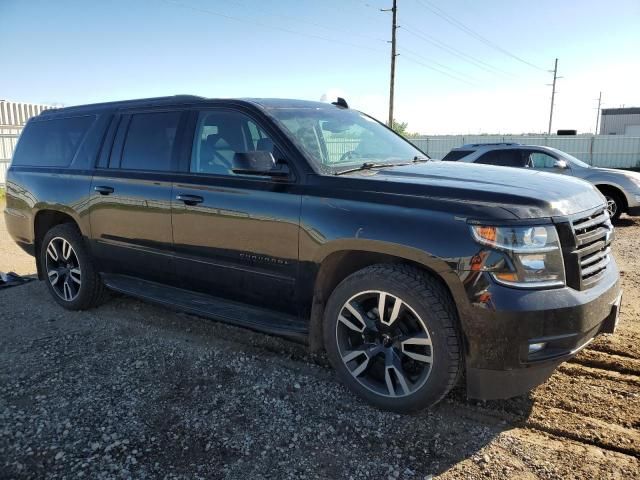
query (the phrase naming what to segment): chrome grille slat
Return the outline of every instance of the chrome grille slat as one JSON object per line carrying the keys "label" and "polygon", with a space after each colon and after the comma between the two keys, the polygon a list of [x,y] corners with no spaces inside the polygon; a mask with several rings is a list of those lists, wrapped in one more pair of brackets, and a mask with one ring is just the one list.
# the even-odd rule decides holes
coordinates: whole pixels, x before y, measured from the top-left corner
{"label": "chrome grille slat", "polygon": [[581,234],[576,235],[578,246],[580,246],[591,243],[601,238],[605,237],[608,230],[606,227],[598,227],[597,229]]}
{"label": "chrome grille slat", "polygon": [[574,253],[579,271],[580,288],[586,288],[593,285],[603,276],[611,259],[610,234],[612,229],[606,209],[604,207],[592,214],[572,220],[572,227],[575,238],[575,248]]}
{"label": "chrome grille slat", "polygon": [[599,262],[591,266],[582,269],[582,274],[583,278],[587,277],[603,269],[607,266],[610,261],[610,256],[605,256],[607,257],[602,258]]}
{"label": "chrome grille slat", "polygon": [[584,247],[578,249],[579,254],[581,259],[592,254],[602,250],[608,246],[604,240],[599,241],[595,242]]}
{"label": "chrome grille slat", "polygon": [[608,219],[608,215],[604,212],[601,214],[594,218],[589,219],[589,217],[579,223],[574,222],[573,227],[574,225],[574,230],[582,230],[587,229],[593,226],[599,225],[603,223]]}
{"label": "chrome grille slat", "polygon": [[[602,259],[608,256],[611,252],[611,248],[606,248],[605,250],[598,252],[591,256],[583,257],[580,263],[581,267],[585,267]],[[584,276],[584,269],[583,274]]]}

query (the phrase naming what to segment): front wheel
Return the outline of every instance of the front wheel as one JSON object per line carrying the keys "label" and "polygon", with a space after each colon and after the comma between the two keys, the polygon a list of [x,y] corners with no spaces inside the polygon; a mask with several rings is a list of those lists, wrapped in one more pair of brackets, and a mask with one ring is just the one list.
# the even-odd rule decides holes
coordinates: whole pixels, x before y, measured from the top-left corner
{"label": "front wheel", "polygon": [[55,300],[63,307],[70,310],[83,310],[100,304],[106,297],[106,290],[101,279],[95,270],[94,266],[80,233],[75,225],[67,223],[54,226],[45,234],[40,251],[40,258],[42,270],[49,290]]}
{"label": "front wheel", "polygon": [[604,194],[607,204],[607,208],[610,217],[613,221],[618,220],[622,213],[623,205],[622,200],[619,194],[608,192]]}
{"label": "front wheel", "polygon": [[325,309],[324,324],[324,340],[329,359],[342,381],[354,392],[380,408],[401,412],[409,412],[433,405],[443,398],[457,382],[462,362],[455,308],[447,292],[440,284],[417,269],[401,265],[376,265],[357,272],[346,278],[333,292]]}

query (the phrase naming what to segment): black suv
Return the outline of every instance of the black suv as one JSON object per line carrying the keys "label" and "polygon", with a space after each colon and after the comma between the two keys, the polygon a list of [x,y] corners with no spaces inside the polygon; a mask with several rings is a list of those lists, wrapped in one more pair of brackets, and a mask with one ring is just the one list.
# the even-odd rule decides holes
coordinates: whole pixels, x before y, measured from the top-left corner
{"label": "black suv", "polygon": [[602,194],[584,181],[552,174],[462,163],[432,162],[418,149],[371,117],[350,109],[342,99],[334,104],[272,99],[220,100],[180,96],[47,110],[27,123],[8,172],[6,218],[9,233],[22,248],[36,257],[38,273],[57,302],[67,309],[87,309],[100,303],[110,289],[249,328],[308,342],[313,350],[325,349],[340,378],[355,392],[379,407],[406,412],[438,402],[465,375],[467,395],[478,399],[503,398],[520,394],[543,382],[559,363],[569,358],[602,332],[614,332],[621,296],[618,271],[610,250],[613,231]]}

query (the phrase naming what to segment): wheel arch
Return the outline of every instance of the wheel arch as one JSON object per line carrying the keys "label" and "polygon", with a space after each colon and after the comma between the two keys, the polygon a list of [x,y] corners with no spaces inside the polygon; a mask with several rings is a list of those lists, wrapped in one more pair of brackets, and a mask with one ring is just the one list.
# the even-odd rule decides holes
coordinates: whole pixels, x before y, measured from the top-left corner
{"label": "wheel arch", "polygon": [[622,212],[626,212],[628,208],[628,200],[625,193],[622,188],[614,184],[608,183],[597,183],[593,185],[604,195],[608,192],[613,194],[619,197],[622,202]]}
{"label": "wheel arch", "polygon": [[48,208],[44,208],[37,211],[34,217],[33,224],[33,229],[34,247],[36,263],[38,278],[42,280],[44,277],[40,260],[40,251],[43,238],[50,229],[57,225],[69,223],[74,225],[81,231],[79,222],[69,213],[59,210]]}
{"label": "wheel arch", "polygon": [[426,252],[409,247],[394,245],[387,245],[382,242],[373,242],[367,245],[359,244],[357,248],[348,248],[344,245],[327,253],[317,263],[319,267],[313,282],[313,290],[309,328],[309,344],[311,351],[317,352],[324,349],[322,334],[322,325],[326,302],[339,283],[353,273],[369,266],[379,264],[403,264],[408,265],[420,271],[425,277],[441,283],[450,296],[456,308],[459,320],[463,307],[456,299],[465,298],[463,288],[458,276],[445,261],[430,256]]}

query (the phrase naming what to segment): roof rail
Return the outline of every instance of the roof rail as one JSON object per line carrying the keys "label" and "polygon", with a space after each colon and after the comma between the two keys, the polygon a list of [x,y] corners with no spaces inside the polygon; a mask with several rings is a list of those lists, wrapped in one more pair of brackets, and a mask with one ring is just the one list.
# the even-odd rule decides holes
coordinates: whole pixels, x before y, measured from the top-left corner
{"label": "roof rail", "polygon": [[42,112],[40,115],[45,115],[54,114],[63,111],[71,111],[87,109],[110,107],[143,106],[152,106],[175,102],[184,102],[202,100],[206,97],[192,95],[182,94],[178,95],[159,97],[154,97],[142,99],[124,100],[72,106],[48,109]]}
{"label": "roof rail", "polygon": [[465,147],[469,148],[470,147],[493,146],[512,146],[521,145],[520,143],[512,142],[494,142],[492,143],[476,143],[461,145],[463,146],[459,148]]}

